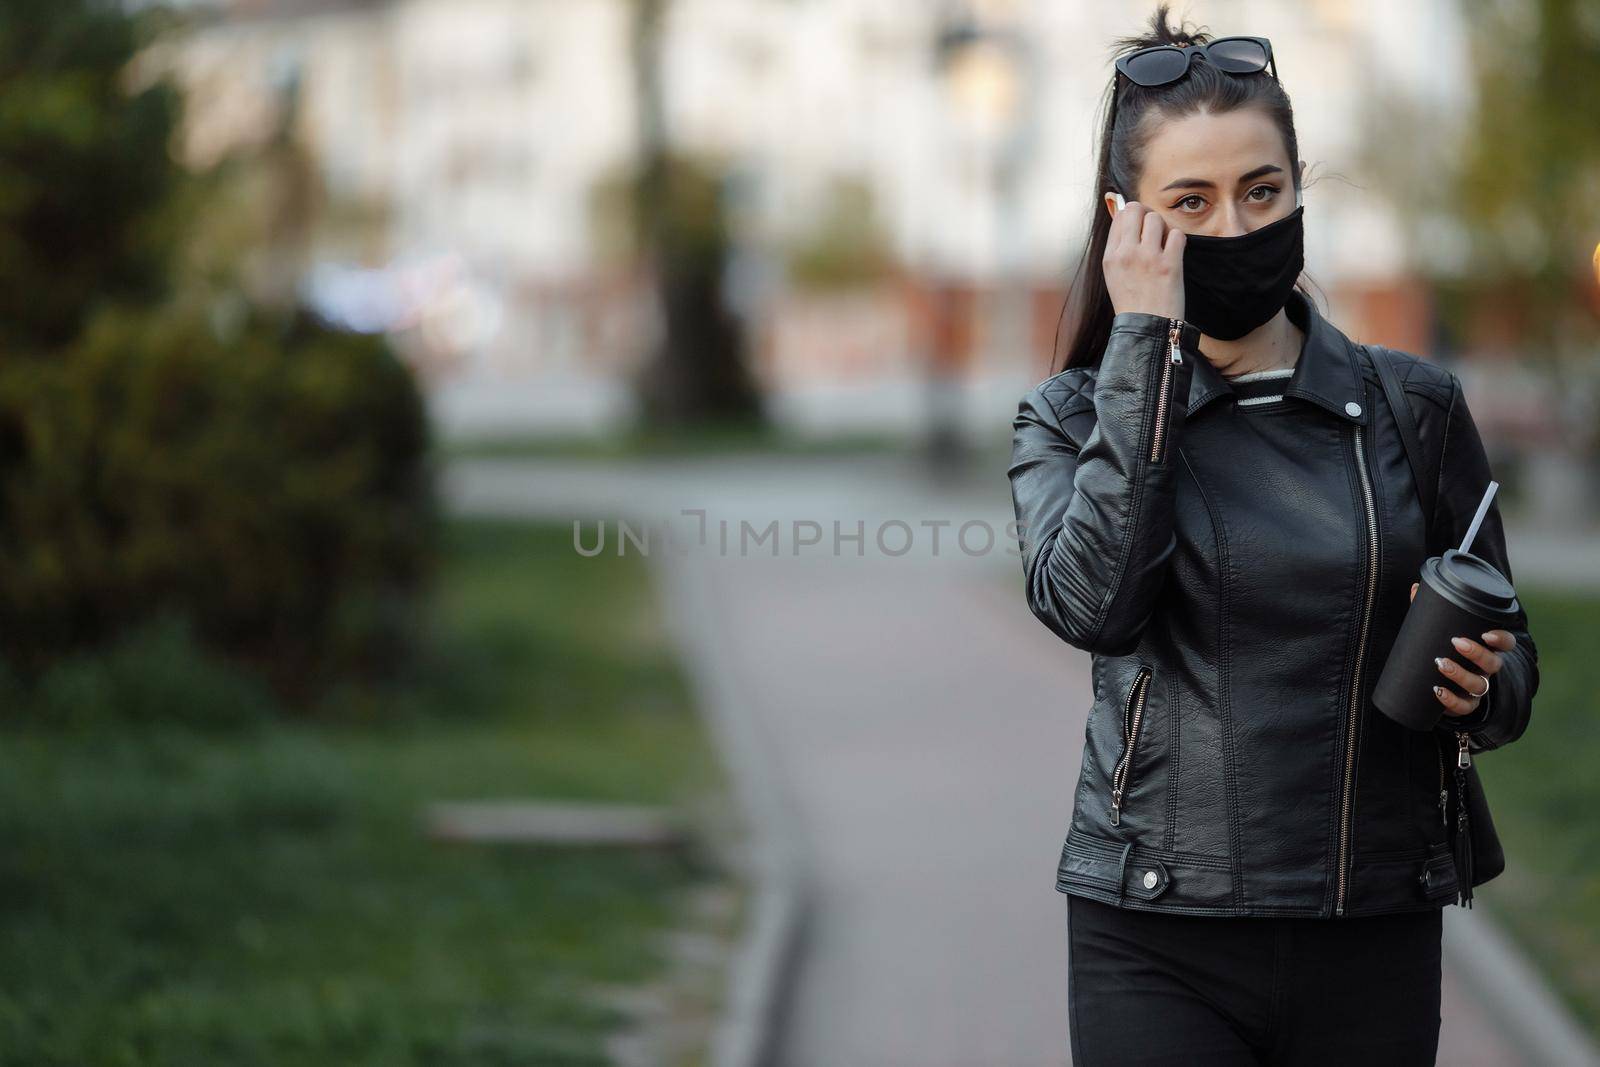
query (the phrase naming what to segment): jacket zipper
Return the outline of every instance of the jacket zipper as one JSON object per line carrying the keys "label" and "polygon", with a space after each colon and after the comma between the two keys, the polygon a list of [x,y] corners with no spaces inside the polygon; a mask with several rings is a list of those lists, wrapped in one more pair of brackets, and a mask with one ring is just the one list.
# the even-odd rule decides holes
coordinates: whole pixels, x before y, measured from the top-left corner
{"label": "jacket zipper", "polygon": [[1124,738],[1123,755],[1114,768],[1111,813],[1112,825],[1120,825],[1120,812],[1127,784],[1127,777],[1133,756],[1146,701],[1146,696],[1153,669],[1141,666],[1124,708]]}
{"label": "jacket zipper", "polygon": [[1157,400],[1157,411],[1149,460],[1153,463],[1163,462],[1165,453],[1164,442],[1171,384],[1175,367],[1182,365],[1180,334],[1182,320],[1174,318],[1168,320],[1168,359],[1163,362]]}
{"label": "jacket zipper", "polygon": [[1366,589],[1359,640],[1351,685],[1345,745],[1343,789],[1341,799],[1336,901],[1335,914],[1343,917],[1348,883],[1347,873],[1355,748],[1361,705],[1362,670],[1378,571],[1378,534],[1373,493],[1365,463],[1361,426],[1354,427],[1354,444],[1359,478],[1363,491],[1368,534],[1368,568]]}

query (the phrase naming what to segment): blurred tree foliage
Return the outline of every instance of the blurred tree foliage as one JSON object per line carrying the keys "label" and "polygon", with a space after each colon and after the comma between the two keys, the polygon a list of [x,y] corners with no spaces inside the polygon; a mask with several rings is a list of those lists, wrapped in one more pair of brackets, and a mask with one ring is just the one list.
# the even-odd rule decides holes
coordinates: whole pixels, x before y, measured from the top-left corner
{"label": "blurred tree foliage", "polygon": [[109,299],[151,300],[161,294],[176,233],[168,212],[181,177],[172,166],[167,145],[181,106],[177,91],[170,84],[154,84],[130,94],[123,85],[125,66],[156,24],[127,17],[116,4],[89,0],[6,0],[0,7],[0,342],[6,350],[57,347],[72,339],[93,307]]}
{"label": "blurred tree foliage", "polygon": [[[266,300],[224,261],[231,243],[204,220],[250,207],[216,197],[242,187],[234,164],[223,179],[187,175],[168,152],[180,111],[178,94],[165,82],[123,92],[130,64],[151,32],[147,23],[98,0],[8,0],[0,9],[0,246],[6,346],[0,354],[0,659],[26,685],[60,661],[108,648],[157,619],[183,618],[205,650],[250,667],[290,701],[305,701],[338,675],[392,671],[416,637],[414,602],[429,571],[436,526],[424,406],[412,375],[382,339],[329,330],[293,304],[292,286],[264,287],[285,300]],[[288,210],[268,196],[268,224]],[[301,230],[284,222],[292,245]]]}
{"label": "blurred tree foliage", "polygon": [[854,288],[880,281],[892,274],[894,266],[887,238],[877,220],[870,185],[858,178],[839,178],[829,187],[826,206],[819,225],[789,249],[789,275],[797,284],[816,289]]}
{"label": "blurred tree foliage", "polygon": [[1592,120],[1600,111],[1600,7],[1590,0],[1463,0],[1477,101],[1465,134],[1458,207],[1470,238],[1469,268],[1461,296],[1467,304],[1487,299],[1521,310],[1518,335],[1557,348],[1592,339],[1597,311],[1594,253],[1600,236],[1600,129]]}
{"label": "blurred tree foliage", "polygon": [[1594,255],[1600,236],[1600,129],[1590,119],[1600,112],[1600,6],[1589,0],[1462,0],[1461,17],[1467,36],[1469,107],[1449,111],[1403,87],[1374,84],[1367,96],[1365,166],[1394,204],[1421,268],[1434,282],[1444,323],[1470,335],[1476,322],[1489,322],[1556,374],[1578,371],[1586,360],[1600,309]]}
{"label": "blurred tree foliage", "polygon": [[291,314],[297,302],[300,279],[313,263],[314,235],[335,218],[347,230],[349,219],[339,213],[350,204],[335,203],[326,193],[317,159],[297,133],[300,92],[298,72],[278,79],[275,121],[262,139],[235,148],[206,171],[192,174],[182,190],[185,240],[174,265],[174,291],[177,298],[211,305],[214,314],[235,315],[241,299]]}

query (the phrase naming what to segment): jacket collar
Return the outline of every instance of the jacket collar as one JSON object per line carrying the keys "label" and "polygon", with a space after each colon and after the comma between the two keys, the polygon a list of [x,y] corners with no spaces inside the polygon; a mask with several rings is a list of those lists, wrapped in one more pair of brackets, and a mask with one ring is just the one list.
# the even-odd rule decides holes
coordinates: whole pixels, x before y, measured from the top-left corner
{"label": "jacket collar", "polygon": [[[1285,305],[1288,316],[1306,335],[1294,370],[1283,390],[1283,394],[1307,400],[1350,422],[1366,426],[1368,419],[1368,402],[1353,343],[1321,315],[1304,293],[1293,289]],[[1200,408],[1217,397],[1233,395],[1232,387],[1202,354],[1195,361],[1187,412],[1191,416]]]}

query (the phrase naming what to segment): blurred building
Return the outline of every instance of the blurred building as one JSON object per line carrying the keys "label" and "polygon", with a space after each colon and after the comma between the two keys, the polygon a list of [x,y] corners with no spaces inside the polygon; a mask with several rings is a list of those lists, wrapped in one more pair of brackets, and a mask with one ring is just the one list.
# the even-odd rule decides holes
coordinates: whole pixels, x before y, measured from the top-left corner
{"label": "blurred building", "polygon": [[[975,310],[954,364],[968,388],[965,416],[987,431],[1007,426],[1019,392],[1045,372],[1066,282],[1099,197],[1091,176],[1111,38],[1140,31],[1155,5],[1150,0],[910,2],[903,0],[673,0],[661,39],[664,114],[674,144],[728,161],[742,245],[731,290],[757,330],[759,368],[781,418],[818,430],[886,416],[913,427],[925,412],[921,387],[938,327],[927,310],[959,295]],[[597,427],[628,414],[627,377],[653,319],[634,267],[617,255],[602,191],[631,162],[637,142],[628,0],[239,0],[210,6],[170,55],[192,91],[184,151],[200,165],[268,130],[286,83],[298,87],[298,129],[323,170],[336,219],[321,239],[309,285],[321,303],[362,323],[391,327],[423,370],[447,429]],[[1314,180],[1306,195],[1307,263],[1336,320],[1353,335],[1427,352],[1431,341],[1426,291],[1414,282],[1400,223],[1359,166],[1372,107],[1403,103],[1447,119],[1462,112],[1467,78],[1460,14],[1446,1],[1319,0],[1303,4],[1215,0],[1186,12],[1215,33],[1268,35],[1297,108],[1300,146]],[[864,190],[867,216],[896,269],[869,283],[842,289],[793,282],[791,252],[839,214],[841,189]],[[1416,62],[1415,41],[1429,41],[1427,63]],[[1449,255],[1448,232],[1428,248]]]}

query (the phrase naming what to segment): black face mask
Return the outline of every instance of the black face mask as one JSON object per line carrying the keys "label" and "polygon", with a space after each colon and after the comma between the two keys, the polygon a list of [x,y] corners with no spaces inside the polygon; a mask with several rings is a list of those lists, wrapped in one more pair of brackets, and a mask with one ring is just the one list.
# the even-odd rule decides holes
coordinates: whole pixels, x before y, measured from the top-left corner
{"label": "black face mask", "polygon": [[1237,340],[1270,320],[1286,303],[1303,266],[1303,204],[1285,217],[1242,235],[1230,237],[1187,235],[1184,252],[1185,318],[1205,335],[1220,340]]}

